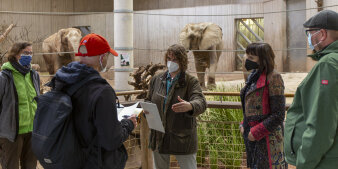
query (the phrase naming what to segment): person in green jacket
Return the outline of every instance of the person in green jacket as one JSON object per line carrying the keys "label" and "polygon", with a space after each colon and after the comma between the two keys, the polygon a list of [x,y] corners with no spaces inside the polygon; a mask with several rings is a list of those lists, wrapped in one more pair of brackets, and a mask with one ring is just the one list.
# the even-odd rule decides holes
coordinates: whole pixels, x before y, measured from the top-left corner
{"label": "person in green jacket", "polygon": [[304,23],[304,27],[307,28],[306,33],[308,37],[309,47],[315,51],[311,57],[318,62],[312,69],[298,87],[292,104],[288,111],[285,125],[284,138],[286,160],[289,164],[296,165],[297,169],[338,169],[338,136],[337,132],[338,122],[338,13],[330,10],[324,10],[314,16]]}
{"label": "person in green jacket", "polygon": [[5,169],[19,169],[19,165],[21,169],[36,169],[37,161],[31,149],[31,139],[33,127],[33,123],[35,112],[37,108],[37,104],[34,98],[39,95],[40,89],[40,81],[38,73],[31,69],[32,52],[32,44],[25,42],[14,43],[9,51],[8,58],[9,62],[4,63],[1,68],[0,77],[0,168]]}

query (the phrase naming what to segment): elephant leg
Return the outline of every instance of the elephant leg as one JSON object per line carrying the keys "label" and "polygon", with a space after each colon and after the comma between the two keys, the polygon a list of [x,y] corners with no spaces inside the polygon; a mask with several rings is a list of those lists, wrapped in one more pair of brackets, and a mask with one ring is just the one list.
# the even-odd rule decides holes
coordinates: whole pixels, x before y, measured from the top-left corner
{"label": "elephant leg", "polygon": [[47,69],[47,70],[51,76],[52,75],[56,72],[54,70],[54,66],[53,57],[54,57],[56,56],[49,54],[44,54],[43,57],[45,61]]}
{"label": "elephant leg", "polygon": [[215,73],[217,69],[218,60],[217,53],[215,50],[216,50],[216,46],[214,46],[209,49],[209,50],[213,50],[215,51],[210,51],[209,53],[210,61],[210,65],[208,77],[208,88],[210,89],[216,86],[215,79]]}
{"label": "elephant leg", "polygon": [[195,63],[195,65],[197,73],[198,79],[200,83],[201,88],[204,90],[206,89],[205,82],[205,76],[206,66]]}
{"label": "elephant leg", "polygon": [[196,67],[197,76],[201,87],[204,91],[206,89],[205,82],[205,73],[207,66],[207,64],[206,64],[204,59],[202,58],[208,56],[203,53],[205,52],[194,52],[195,64],[195,69]]}

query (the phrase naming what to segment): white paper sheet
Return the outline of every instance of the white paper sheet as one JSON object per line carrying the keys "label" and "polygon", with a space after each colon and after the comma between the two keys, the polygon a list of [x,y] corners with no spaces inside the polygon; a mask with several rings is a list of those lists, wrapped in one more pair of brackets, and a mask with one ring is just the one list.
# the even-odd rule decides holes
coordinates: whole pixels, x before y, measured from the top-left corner
{"label": "white paper sheet", "polygon": [[121,121],[123,119],[125,118],[122,116],[130,116],[134,114],[138,116],[142,111],[144,109],[140,108],[137,108],[137,107],[139,103],[138,101],[137,103],[131,106],[127,107],[125,107],[121,110],[119,111],[118,109],[118,120]]}
{"label": "white paper sheet", "polygon": [[162,121],[160,117],[158,109],[156,104],[152,103],[144,102],[140,102],[141,106],[145,112],[146,111],[150,113],[145,115],[149,126],[149,128],[159,131],[163,133],[165,133],[165,132]]}

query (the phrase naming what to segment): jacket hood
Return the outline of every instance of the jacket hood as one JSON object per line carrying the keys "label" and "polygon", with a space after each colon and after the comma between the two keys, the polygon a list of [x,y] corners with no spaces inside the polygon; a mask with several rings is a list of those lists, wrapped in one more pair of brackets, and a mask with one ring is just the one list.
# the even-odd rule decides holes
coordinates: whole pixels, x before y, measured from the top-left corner
{"label": "jacket hood", "polygon": [[10,62],[8,62],[4,63],[1,67],[1,70],[6,70],[4,69],[11,70],[13,72],[18,72],[18,70],[17,70],[12,66]]}
{"label": "jacket hood", "polygon": [[61,81],[67,85],[75,84],[76,83],[82,80],[90,75],[95,74],[100,74],[94,69],[84,64],[82,64],[78,62],[72,62],[65,66],[64,66],[56,72],[55,79],[57,81]]}
{"label": "jacket hood", "polygon": [[322,50],[313,54],[309,55],[308,56],[317,61],[321,59],[324,56],[330,53],[338,53],[338,40],[332,43]]}

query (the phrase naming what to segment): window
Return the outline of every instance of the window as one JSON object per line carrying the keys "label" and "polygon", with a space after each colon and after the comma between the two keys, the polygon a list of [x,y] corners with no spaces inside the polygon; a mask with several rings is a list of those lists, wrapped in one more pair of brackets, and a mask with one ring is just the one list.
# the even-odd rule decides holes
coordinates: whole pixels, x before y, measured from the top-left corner
{"label": "window", "polygon": [[89,26],[75,26],[72,28],[76,28],[80,30],[81,31],[81,35],[82,37],[86,36],[86,35],[91,33],[91,27]]}
{"label": "window", "polygon": [[[242,70],[242,62],[246,47],[251,43],[254,42],[264,41],[264,19],[262,18],[244,18],[240,19],[236,19],[236,53],[236,70]],[[238,50],[242,50],[243,51],[238,51]]]}

